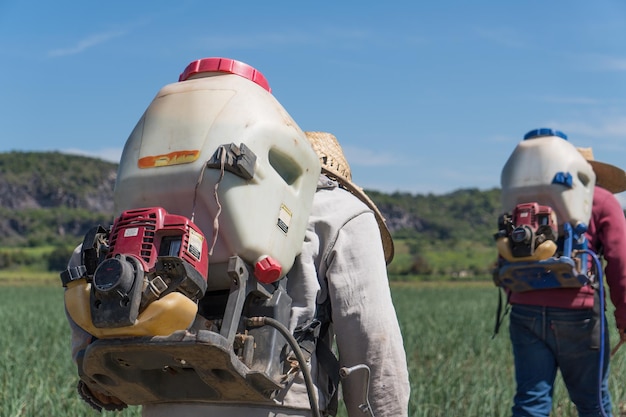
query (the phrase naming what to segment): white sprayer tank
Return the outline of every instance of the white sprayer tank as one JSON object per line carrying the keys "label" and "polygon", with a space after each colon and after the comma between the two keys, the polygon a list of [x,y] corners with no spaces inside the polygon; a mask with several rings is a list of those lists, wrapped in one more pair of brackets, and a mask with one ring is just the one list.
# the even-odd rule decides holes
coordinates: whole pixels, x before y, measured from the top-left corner
{"label": "white sprayer tank", "polygon": [[319,160],[303,132],[272,94],[266,79],[260,72],[241,62],[223,58],[206,58],[191,63],[180,76],[179,82],[167,85],[160,90],[143,115],[127,140],[121,159],[114,194],[116,216],[126,209],[157,206],[165,208],[168,212],[189,217],[201,229],[213,250],[209,260],[209,289],[229,288],[229,280],[225,272],[230,256],[237,255],[255,268],[255,274],[262,282],[272,282],[287,273],[301,249],[320,170]]}
{"label": "white sprayer tank", "polygon": [[552,207],[555,211],[561,232],[563,223],[568,222],[575,228],[580,225],[588,226],[591,214],[593,195],[596,176],[591,166],[562,132],[549,129],[537,129],[526,134],[523,141],[519,143],[507,161],[501,173],[502,203],[505,212],[512,212],[516,205],[521,203],[534,202]]}

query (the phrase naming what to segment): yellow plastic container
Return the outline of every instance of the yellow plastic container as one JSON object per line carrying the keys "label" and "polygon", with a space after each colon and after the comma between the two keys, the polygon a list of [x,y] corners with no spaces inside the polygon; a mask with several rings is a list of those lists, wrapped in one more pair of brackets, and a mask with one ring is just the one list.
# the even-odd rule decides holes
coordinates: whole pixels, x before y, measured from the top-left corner
{"label": "yellow plastic container", "polygon": [[93,325],[90,307],[90,295],[91,285],[84,278],[68,283],[64,294],[65,306],[68,313],[75,323],[90,334],[99,338],[154,336],[166,336],[177,330],[187,329],[194,321],[197,311],[197,304],[179,292],[172,292],[159,299],[152,302],[139,315],[135,323],[131,326],[115,328],[98,328]]}

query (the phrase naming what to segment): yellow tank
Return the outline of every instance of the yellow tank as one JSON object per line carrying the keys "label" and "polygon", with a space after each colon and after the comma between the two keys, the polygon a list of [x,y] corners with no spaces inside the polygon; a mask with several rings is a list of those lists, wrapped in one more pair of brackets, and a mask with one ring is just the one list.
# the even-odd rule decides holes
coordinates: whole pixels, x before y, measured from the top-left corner
{"label": "yellow tank", "polygon": [[190,327],[194,320],[197,312],[197,304],[180,292],[172,292],[149,304],[144,311],[140,313],[135,323],[131,326],[115,328],[98,328],[93,325],[91,316],[90,301],[91,284],[83,278],[68,283],[64,296],[65,304],[68,314],[77,325],[93,336],[100,338],[123,337],[158,336],[166,336],[177,330],[184,330]]}
{"label": "yellow tank", "polygon": [[555,242],[551,240],[547,240],[539,245],[535,249],[533,255],[525,257],[514,257],[512,254],[508,237],[500,237],[496,242],[498,253],[506,260],[510,262],[538,261],[548,259],[553,256],[554,256],[557,250],[557,246]]}

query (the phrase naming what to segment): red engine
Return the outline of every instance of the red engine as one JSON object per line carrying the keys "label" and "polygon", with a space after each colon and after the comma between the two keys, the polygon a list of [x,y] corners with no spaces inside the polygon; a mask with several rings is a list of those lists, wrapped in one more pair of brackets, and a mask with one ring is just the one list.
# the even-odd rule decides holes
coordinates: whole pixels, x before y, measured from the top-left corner
{"label": "red engine", "polygon": [[551,207],[539,205],[537,202],[519,204],[514,208],[512,215],[503,215],[499,221],[499,231],[496,237],[510,237],[511,252],[513,257],[525,257],[532,256],[536,248],[541,244],[547,240],[556,241],[558,237],[558,228],[556,214]]}
{"label": "red engine", "polygon": [[116,220],[109,238],[109,253],[107,258],[111,258],[117,255],[133,255],[142,263],[144,270],[149,271],[154,267],[159,256],[171,256],[178,257],[188,262],[207,280],[208,266],[208,246],[203,234],[192,221],[184,216],[169,214],[161,207],[145,208],[124,211]]}
{"label": "red engine", "polygon": [[161,207],[151,207],[124,211],[115,221],[108,238],[109,251],[105,258],[97,267],[93,275],[91,303],[92,320],[96,327],[120,327],[132,325],[141,311],[151,302],[173,291],[181,292],[194,301],[201,299],[206,291],[208,268],[208,245],[204,236],[197,226],[184,216],[169,214]]}

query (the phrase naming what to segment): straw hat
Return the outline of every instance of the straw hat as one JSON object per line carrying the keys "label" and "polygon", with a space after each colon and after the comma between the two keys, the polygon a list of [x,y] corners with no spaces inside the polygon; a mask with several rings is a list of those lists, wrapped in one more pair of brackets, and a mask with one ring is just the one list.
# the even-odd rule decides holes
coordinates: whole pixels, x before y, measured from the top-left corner
{"label": "straw hat", "polygon": [[352,182],[351,171],[348,163],[343,153],[342,149],[335,136],[326,132],[315,132],[304,132],[313,148],[319,157],[322,167],[322,172],[326,174],[337,181],[341,187],[352,193],[368,206],[374,212],[379,228],[386,261],[388,265],[394,257],[394,244],[390,233],[385,223],[385,220],[373,201],[367,196],[363,190]]}
{"label": "straw hat", "polygon": [[613,193],[620,193],[626,190],[626,172],[618,167],[605,163],[594,160],[592,148],[576,148],[591,165],[596,175],[596,184],[604,188]]}

